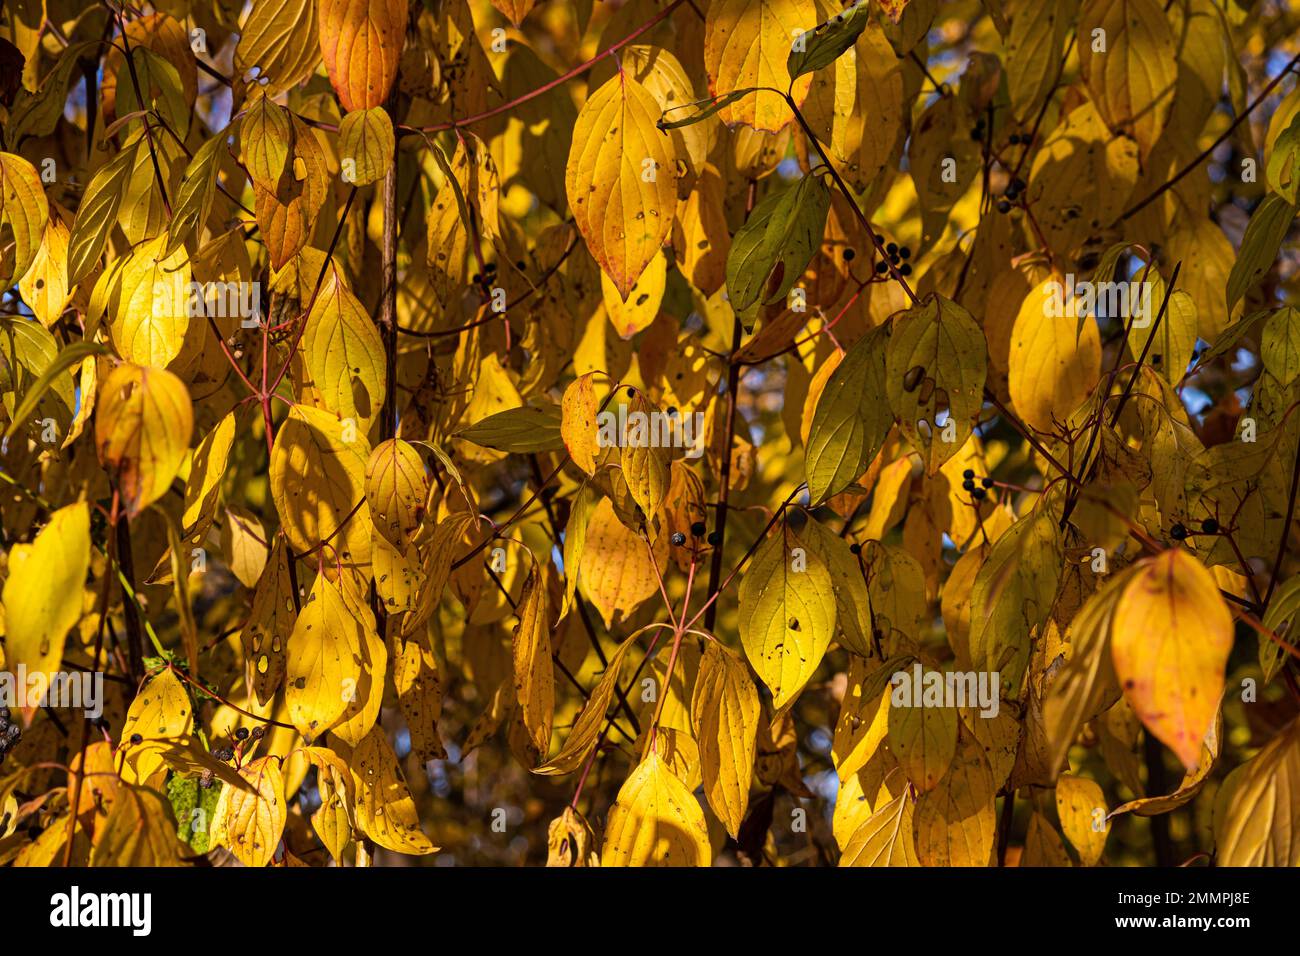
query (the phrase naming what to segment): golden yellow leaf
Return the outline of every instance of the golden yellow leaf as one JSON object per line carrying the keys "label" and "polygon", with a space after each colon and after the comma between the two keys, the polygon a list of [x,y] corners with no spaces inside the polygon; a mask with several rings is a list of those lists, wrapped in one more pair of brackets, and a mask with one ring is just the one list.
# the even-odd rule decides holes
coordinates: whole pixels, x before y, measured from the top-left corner
{"label": "golden yellow leaf", "polygon": [[774,707],[780,709],[794,698],[816,671],[835,631],[837,617],[830,572],[816,549],[806,547],[801,537],[783,525],[761,545],[744,573],[739,592],[739,633],[746,655],[757,674],[772,691]]}
{"label": "golden yellow leaf", "polygon": [[[720,118],[730,126],[741,123],[768,133],[777,133],[793,121],[793,115],[782,97],[772,90],[785,90],[790,84],[787,61],[795,43],[805,31],[812,31],[818,24],[818,14],[813,0],[719,0],[709,5],[705,18],[704,59],[710,92],[715,98],[747,88],[766,87],[770,89],[742,97],[719,111]],[[811,76],[803,75],[793,83],[793,100],[801,106],[809,92]]]}
{"label": "golden yellow leaf", "polygon": [[90,517],[88,503],[78,502],[57,510],[30,545],[14,545],[8,554],[8,573],[3,590],[3,623],[5,633],[5,666],[11,670],[23,665],[31,673],[52,674],[60,669],[66,635],[82,616],[83,595],[90,558]]}
{"label": "golden yellow leaf", "polygon": [[344,850],[354,837],[353,808],[355,801],[355,787],[352,773],[345,760],[333,751],[322,747],[306,747],[305,752],[309,760],[317,769],[317,786],[322,804],[311,815],[313,828],[335,861],[342,865]]}
{"label": "golden yellow leaf", "polygon": [[1057,778],[1056,793],[1056,805],[1063,832],[1078,853],[1083,866],[1093,866],[1100,860],[1110,828],[1110,824],[1106,809],[1107,801],[1101,788],[1094,780],[1063,773]]}
{"label": "golden yellow leaf", "polygon": [[369,513],[364,498],[365,468],[370,452],[364,433],[323,410],[296,404],[276,434],[269,467],[272,494],[286,535],[296,551],[305,552],[334,537],[348,520],[369,523]]}
{"label": "golden yellow leaf", "polygon": [[437,851],[420,828],[418,814],[394,754],[382,729],[375,726],[352,752],[350,764],[354,777],[357,795],[355,814],[358,829],[380,846],[400,853],[423,855]]}
{"label": "golden yellow leaf", "polygon": [[344,181],[358,186],[367,185],[383,178],[393,161],[395,138],[391,119],[383,108],[374,108],[349,112],[340,123],[339,132],[340,136],[339,149],[340,161],[343,165]]}
{"label": "golden yellow leaf", "polygon": [[1024,300],[1013,327],[1009,358],[1009,388],[1014,409],[1026,424],[1041,432],[1056,433],[1095,388],[1100,378],[1101,348],[1098,329],[1095,321],[1085,321],[1076,337],[1077,320],[1073,302],[1064,302],[1064,310],[1055,313],[1051,305],[1064,285],[1060,276],[1053,276],[1034,288]]}
{"label": "golden yellow leaf", "polygon": [[89,861],[91,867],[175,867],[183,865],[181,857],[190,853],[176,835],[176,821],[167,800],[157,791],[143,787],[121,786],[117,791],[112,808],[102,826],[95,834],[96,842]]}
{"label": "golden yellow leaf", "polygon": [[403,551],[410,545],[412,538],[424,519],[429,482],[421,456],[413,445],[400,439],[389,439],[375,446],[366,465],[365,494],[375,529],[396,548]]}
{"label": "golden yellow leaf", "polygon": [[714,641],[707,641],[691,700],[691,723],[698,741],[705,793],[711,807],[733,837],[737,836],[747,810],[761,708],[757,691],[743,661],[733,652]]}
{"label": "golden yellow leaf", "polygon": [[534,747],[540,754],[545,755],[549,749],[555,700],[554,676],[550,635],[552,626],[546,577],[541,567],[535,565],[529,575],[517,608],[518,623],[514,630],[512,643],[515,697],[520,717]]}
{"label": "golden yellow leaf", "polygon": [[1230,773],[1216,795],[1214,814],[1215,860],[1217,866],[1271,866],[1294,867],[1300,864],[1300,831],[1295,824],[1296,807],[1300,792],[1300,722],[1293,720],[1250,760]]}
{"label": "golden yellow leaf", "polygon": [[322,573],[318,576],[298,616],[289,639],[286,653],[285,698],[292,723],[308,741],[314,740],[340,720],[356,694],[363,675],[362,649],[367,639],[365,623],[354,616],[353,607],[344,596],[341,587]]}
{"label": "golden yellow leaf", "polygon": [[676,207],[676,159],[672,151],[672,140],[656,126],[660,113],[657,101],[640,83],[625,74],[617,74],[591,95],[580,111],[573,132],[573,144],[566,167],[566,190],[576,224],[602,271],[610,277],[625,301],[639,277],[667,241]]}
{"label": "golden yellow leaf", "polygon": [[625,781],[610,812],[601,856],[603,864],[609,866],[710,866],[712,853],[703,812],[693,795],[680,780],[667,769],[658,753],[652,750]]}
{"label": "golden yellow leaf", "polygon": [[7,255],[0,259],[0,290],[6,291],[27,273],[39,252],[49,215],[48,204],[40,176],[30,162],[15,154],[4,152],[0,154],[0,225],[7,227],[13,247],[12,258]]}
{"label": "golden yellow leaf", "polygon": [[214,811],[211,838],[212,845],[225,845],[240,862],[249,867],[263,867],[272,861],[284,830],[287,814],[284,782],[279,757],[265,756],[251,761],[239,769],[239,774],[253,786],[254,793],[228,786],[223,788]]}
{"label": "golden yellow leaf", "polygon": [[165,367],[178,356],[189,324],[191,266],[184,249],[180,247],[169,256],[165,255],[167,236],[163,234],[134,248],[122,266],[109,301],[109,334],[119,354],[127,361],[144,366]]}
{"label": "golden yellow leaf", "polygon": [[386,379],[385,350],[378,329],[359,301],[344,285],[336,269],[331,265],[308,316],[302,338],[301,349],[306,374],[300,383],[301,390],[314,389],[324,406],[345,421],[351,421],[359,435],[368,433],[370,425],[379,415],[384,401]]}

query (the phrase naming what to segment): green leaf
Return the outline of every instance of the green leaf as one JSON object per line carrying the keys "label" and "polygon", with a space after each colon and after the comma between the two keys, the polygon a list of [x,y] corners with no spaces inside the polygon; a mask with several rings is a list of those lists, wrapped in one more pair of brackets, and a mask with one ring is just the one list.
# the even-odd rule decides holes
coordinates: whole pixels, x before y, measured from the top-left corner
{"label": "green leaf", "polygon": [[512,453],[528,453],[561,450],[565,447],[560,432],[561,413],[559,407],[524,406],[491,415],[456,433],[456,437],[470,441],[481,446]]}
{"label": "green leaf", "polygon": [[820,177],[810,173],[793,186],[767,195],[754,209],[749,218],[734,237],[726,264],[726,287],[731,307],[738,313],[743,313],[756,303],[771,304],[784,298],[803,273],[821,243],[830,203],[829,191]]}
{"label": "green leaf", "polygon": [[1277,256],[1280,245],[1296,215],[1296,205],[1279,195],[1269,195],[1255,210],[1247,226],[1238,257],[1232,268],[1227,285],[1227,303],[1229,311],[1251,290],[1270,269]]}
{"label": "green leaf", "polygon": [[[904,435],[922,455],[927,474],[933,474],[966,443],[982,405],[987,364],[985,339],[981,328],[963,307],[934,293],[925,300],[894,317],[892,334],[886,349],[886,387],[889,403]],[[945,409],[949,417],[941,426],[937,419]]]}
{"label": "green leaf", "polygon": [[971,662],[976,670],[997,671],[1001,674],[1001,692],[1004,697],[1015,698],[1028,665],[1034,631],[1041,627],[1051,610],[1062,574],[1064,545],[1056,514],[1048,507],[1026,516],[998,538],[976,576],[971,593],[971,630],[969,639]]}
{"label": "green leaf", "polygon": [[[708,118],[735,102],[752,93],[758,92],[758,88],[744,88],[732,91],[720,97],[703,99],[674,107],[664,111],[656,125],[664,131],[691,126]],[[681,119],[670,121],[666,119],[668,113],[677,110],[691,109],[703,107]]]}
{"label": "green leaf", "polygon": [[168,228],[168,240],[163,254],[164,258],[170,257],[191,233],[201,229],[207,218],[216,189],[217,177],[220,167],[220,150],[229,134],[228,129],[212,136],[195,152],[184,173],[173,210],[173,215]]}
{"label": "green leaf", "polygon": [[1267,184],[1272,191],[1293,205],[1297,204],[1297,191],[1300,186],[1300,127],[1300,114],[1297,114],[1288,126],[1275,140],[1266,171]]}
{"label": "green leaf", "polygon": [[73,69],[84,59],[92,63],[99,44],[93,40],[71,44],[61,53],[58,61],[37,92],[32,93],[22,87],[18,90],[10,115],[6,133],[11,148],[17,148],[25,137],[44,137],[53,132],[64,109]]}
{"label": "green leaf", "polygon": [[59,381],[59,376],[88,356],[103,354],[107,351],[105,347],[97,343],[83,341],[72,343],[59,352],[56,358],[42,371],[37,379],[29,386],[12,414],[12,420],[4,435],[6,439],[11,438],[35,411],[46,391],[57,384],[60,400],[72,409],[73,393],[69,383]]}
{"label": "green leaf", "polygon": [[853,45],[867,24],[870,5],[866,0],[860,0],[852,6],[820,24],[812,31],[801,34],[796,41],[796,49],[792,50],[787,60],[787,70],[792,80],[829,65],[837,59]]}
{"label": "green leaf", "polygon": [[1261,338],[1260,355],[1265,367],[1284,387],[1290,385],[1300,374],[1300,311],[1288,306],[1271,314],[1264,326]]}
{"label": "green leaf", "polygon": [[140,141],[137,137],[112,159],[96,172],[85,191],[71,231],[68,254],[68,281],[71,288],[92,270],[107,241],[109,234],[116,223],[118,210],[134,165]]}
{"label": "green leaf", "polygon": [[806,473],[812,505],[844,490],[859,476],[880,450],[893,422],[886,395],[886,343],[889,336],[888,325],[881,325],[857,341],[845,355],[827,382],[817,402],[805,449]]}

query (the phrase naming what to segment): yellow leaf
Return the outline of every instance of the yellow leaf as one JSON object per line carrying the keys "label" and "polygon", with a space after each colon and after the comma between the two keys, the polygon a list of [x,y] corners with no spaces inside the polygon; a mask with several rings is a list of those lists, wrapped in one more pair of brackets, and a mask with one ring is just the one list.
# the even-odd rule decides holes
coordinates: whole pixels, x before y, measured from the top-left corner
{"label": "yellow leaf", "polygon": [[964,867],[984,867],[990,863],[995,829],[995,788],[987,759],[980,745],[969,734],[962,732],[951,767],[938,787],[920,794],[917,800],[914,821],[917,856],[925,866]]}
{"label": "yellow leaf", "polygon": [[14,154],[5,152],[0,154],[0,226],[7,227],[13,248],[12,255],[5,255],[0,263],[0,291],[6,291],[25,275],[35,260],[41,247],[49,215],[48,204],[40,177],[35,168],[26,159]]}
{"label": "yellow leaf", "polygon": [[742,659],[715,641],[707,641],[691,700],[691,723],[699,745],[704,787],[709,804],[732,836],[737,837],[747,809],[761,709],[757,691]]}
{"label": "yellow leaf", "polygon": [[411,751],[422,765],[432,759],[446,759],[447,755],[438,731],[438,722],[441,716],[442,704],[441,683],[436,659],[423,640],[417,637],[405,640],[393,634],[393,681],[400,709],[406,722],[411,742]]}
{"label": "yellow leaf", "polygon": [[318,3],[314,0],[253,0],[238,32],[239,37],[234,54],[234,65],[241,77],[255,68],[258,82],[266,82],[265,95],[275,96],[297,85],[315,72],[321,58],[318,40]]}
{"label": "yellow leaf", "polygon": [[178,377],[161,368],[122,364],[112,371],[98,388],[95,439],[99,457],[106,470],[115,477],[128,517],[133,518],[166,493],[188,450],[193,427],[193,407],[188,389]]}
{"label": "yellow leaf", "polygon": [[191,267],[184,249],[179,248],[169,256],[164,255],[168,237],[164,234],[134,248],[123,265],[109,301],[109,334],[118,353],[127,361],[146,366],[165,367],[180,354],[189,321]]}
{"label": "yellow leaf", "polygon": [[1110,823],[1106,811],[1107,801],[1101,788],[1094,780],[1062,773],[1057,780],[1055,799],[1061,826],[1066,837],[1078,852],[1083,866],[1093,866],[1100,860],[1110,828]]}
{"label": "yellow leaf", "polygon": [[300,383],[300,392],[309,388],[317,390],[324,406],[344,420],[352,420],[360,434],[367,433],[371,424],[380,413],[383,404],[387,377],[384,345],[377,328],[359,301],[343,284],[335,268],[331,266],[307,318],[301,345],[306,374]]}
{"label": "yellow leaf", "polygon": [[668,421],[667,416],[638,389],[628,403],[626,415],[627,427],[624,434],[617,436],[620,449],[620,461],[629,492],[646,517],[647,524],[653,524],[667,493],[670,481],[671,450],[659,423]]}
{"label": "yellow leaf", "polygon": [[344,632],[359,674],[354,683],[348,683],[346,677],[343,686],[346,706],[342,716],[330,729],[331,734],[355,747],[379,718],[388,663],[387,645],[378,633],[374,614],[359,581],[349,572],[344,572],[339,589],[350,615],[347,625],[338,629]]}
{"label": "yellow leaf", "polygon": [[[1078,27],[1080,68],[1091,95],[1109,126],[1136,139],[1144,156],[1149,153],[1163,130],[1171,109],[1178,73],[1173,36],[1162,5],[1155,0],[1087,0],[1080,10]],[[1104,49],[1094,48],[1094,30],[1103,30]]]}
{"label": "yellow leaf", "polygon": [[594,835],[590,826],[582,816],[571,807],[566,806],[559,817],[552,821],[548,828],[548,867],[580,867],[599,866],[599,858],[594,848]]}
{"label": "yellow leaf", "polygon": [[354,609],[345,598],[340,587],[322,573],[317,578],[294,625],[287,647],[285,700],[293,724],[309,742],[340,721],[357,691],[362,677],[362,649],[368,639],[365,622],[354,616]]}
{"label": "yellow leaf", "polygon": [[322,804],[311,815],[313,828],[335,861],[342,866],[343,852],[354,836],[353,809],[355,802],[355,788],[352,773],[343,759],[331,750],[321,747],[308,747],[304,749],[309,761],[317,768],[317,786]]}
{"label": "yellow leaf", "polygon": [[369,514],[364,500],[365,466],[371,450],[360,428],[349,427],[327,411],[295,404],[276,434],[269,467],[272,494],[286,535],[296,552],[306,552],[333,538],[348,519],[369,522]]}
{"label": "yellow leaf", "polygon": [[212,845],[225,845],[240,862],[249,867],[263,867],[270,863],[280,842],[287,816],[284,782],[279,759],[271,755],[253,760],[239,769],[239,774],[253,786],[254,793],[228,786],[223,788],[213,812]]}
{"label": "yellow leaf", "polygon": [[549,751],[555,698],[550,632],[552,627],[546,577],[536,564],[527,579],[517,610],[518,623],[514,630],[512,641],[515,697],[520,717],[534,747],[543,756]]}
{"label": "yellow leaf", "polygon": [[601,291],[607,317],[622,339],[630,339],[650,326],[657,317],[664,298],[667,279],[667,257],[661,253],[654,256],[632,286],[625,298],[608,274],[601,272]]}
{"label": "yellow leaf", "polygon": [[573,772],[581,765],[597,742],[604,725],[606,713],[613,698],[620,675],[624,658],[638,636],[634,634],[621,643],[609,660],[602,678],[592,691],[559,752],[547,763],[532,772],[545,776],[563,775]]}
{"label": "yellow leaf", "polygon": [[566,387],[562,401],[561,434],[571,457],[576,465],[589,475],[595,475],[596,464],[602,456],[598,438],[597,419],[599,404],[595,389],[596,372],[589,372],[578,377]]}
{"label": "yellow leaf", "polygon": [[608,627],[617,615],[626,619],[648,598],[657,591],[655,564],[662,570],[667,556],[667,539],[661,536],[655,544],[655,556],[652,561],[648,542],[620,522],[609,499],[602,497],[589,521],[580,567],[579,588],[597,609]]}
{"label": "yellow leaf", "polygon": [[248,618],[241,633],[241,640],[251,676],[251,685],[259,703],[266,704],[276,692],[284,677],[288,641],[297,618],[286,549],[283,539],[277,536],[265,568],[256,586]]}
{"label": "yellow leaf", "polygon": [[29,673],[52,674],[60,669],[66,634],[82,616],[83,594],[91,550],[89,507],[84,501],[56,510],[30,546],[14,546],[9,554],[8,572],[3,591],[3,625],[5,633],[5,666],[12,670],[24,665]]}
{"label": "yellow leaf", "polygon": [[345,110],[349,111],[379,107],[385,103],[398,70],[398,63],[404,47],[408,12],[406,3],[397,0],[319,0],[320,50],[331,82]]}
{"label": "yellow leaf", "polygon": [[1025,423],[1040,432],[1056,433],[1095,388],[1100,378],[1101,344],[1096,322],[1088,318],[1077,335],[1074,302],[1063,302],[1064,309],[1056,313],[1051,306],[1064,284],[1059,276],[1052,276],[1032,290],[1022,304],[1013,327],[1009,357],[1009,389],[1014,409]]}
{"label": "yellow leaf", "polygon": [[366,466],[365,495],[376,530],[397,549],[405,551],[423,521],[429,485],[422,458],[414,446],[400,439],[388,439],[375,447]]}
{"label": "yellow leaf", "polygon": [[21,278],[19,285],[23,299],[45,328],[51,327],[60,317],[71,296],[72,291],[67,283],[67,265],[69,230],[58,217],[51,217],[45,227],[40,246],[29,268]]}
{"label": "yellow leaf", "polygon": [[667,769],[657,752],[652,751],[636,768],[624,783],[610,812],[601,856],[604,866],[709,866],[713,857],[703,812],[693,795],[680,780]]}
{"label": "yellow leaf", "polygon": [[374,108],[349,112],[340,123],[339,132],[340,137],[339,150],[340,162],[344,164],[344,181],[359,186],[371,184],[384,177],[393,161],[395,138],[391,119],[383,108]]}
{"label": "yellow leaf", "polygon": [[676,169],[671,139],[656,126],[660,113],[657,101],[640,83],[625,74],[616,75],[592,94],[580,111],[573,132],[573,144],[566,167],[566,190],[575,221],[593,256],[626,301],[640,276],[668,239],[677,201],[674,179]]}
{"label": "yellow leaf", "polygon": [[[704,57],[710,92],[715,98],[746,88],[766,87],[770,89],[746,95],[718,111],[720,118],[730,127],[742,122],[757,130],[778,133],[792,121],[793,116],[786,102],[775,90],[785,90],[790,84],[787,62],[796,38],[817,26],[819,19],[814,0],[717,0],[708,7],[705,20]],[[796,105],[802,105],[810,89],[811,75],[803,75],[793,82],[792,93]]]}
{"label": "yellow leaf", "polygon": [[[165,741],[183,739],[192,733],[194,717],[190,697],[182,682],[170,668],[160,672],[148,681],[132,702],[122,727],[121,739],[128,763],[135,768],[139,781],[149,780],[164,761],[161,751],[149,749],[135,750],[151,741]],[[137,735],[142,739],[138,744],[134,739]]]}
{"label": "yellow leaf", "polygon": [[158,792],[144,787],[120,786],[107,818],[95,835],[96,841],[89,863],[93,867],[173,867],[183,865],[181,857],[189,852],[177,837],[177,825],[168,801]]}
{"label": "yellow leaf", "polygon": [[417,811],[394,754],[382,729],[376,726],[371,729],[352,754],[351,765],[357,790],[356,823],[361,831],[378,845],[396,852],[417,855],[432,854],[436,849],[420,828]]}
{"label": "yellow leaf", "polygon": [[1230,773],[1216,795],[1214,811],[1215,862],[1217,866],[1292,867],[1300,865],[1300,830],[1295,823],[1296,806],[1300,798],[1300,722],[1293,720],[1250,760]]}
{"label": "yellow leaf", "polygon": [[783,526],[780,532],[769,537],[759,548],[742,579],[739,592],[739,632],[746,655],[758,676],[772,690],[774,706],[779,710],[795,697],[819,667],[836,627],[836,610],[830,572],[817,550],[806,547],[801,538]]}
{"label": "yellow leaf", "polygon": [[838,866],[843,867],[916,867],[922,865],[917,857],[912,834],[913,830],[914,804],[911,795],[905,790],[876,810],[852,834],[845,845]]}
{"label": "yellow leaf", "polygon": [[906,679],[893,676],[888,724],[888,740],[898,762],[909,780],[921,791],[933,790],[948,773],[957,749],[959,717],[955,708],[938,704],[922,704],[927,685],[943,688],[946,677],[943,672],[933,670],[923,671],[919,663],[911,670],[902,672]]}
{"label": "yellow leaf", "polygon": [[1210,572],[1189,554],[1175,547],[1145,561],[1126,587],[1114,612],[1111,643],[1115,670],[1124,692],[1146,729],[1173,750],[1187,769],[1197,766],[1201,745],[1217,713],[1224,687],[1224,671],[1233,642],[1234,624]]}

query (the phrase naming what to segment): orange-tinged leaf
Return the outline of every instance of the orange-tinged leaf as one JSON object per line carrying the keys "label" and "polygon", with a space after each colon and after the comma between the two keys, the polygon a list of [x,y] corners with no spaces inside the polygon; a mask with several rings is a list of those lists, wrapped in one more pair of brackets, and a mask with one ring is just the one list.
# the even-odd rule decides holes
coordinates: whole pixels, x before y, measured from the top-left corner
{"label": "orange-tinged leaf", "polygon": [[164,369],[124,363],[113,370],[98,388],[95,433],[96,446],[103,466],[115,478],[128,517],[134,517],[166,493],[188,450],[193,427],[193,407],[188,389],[180,379]]}
{"label": "orange-tinged leaf", "polygon": [[319,0],[320,52],[332,84],[345,110],[350,111],[383,106],[397,73],[398,63],[404,47],[408,8],[404,0]]}
{"label": "orange-tinged leaf", "polygon": [[1203,741],[1217,713],[1224,687],[1224,671],[1233,641],[1233,620],[1209,571],[1186,552],[1175,547],[1145,561],[1124,590],[1114,611],[1111,642],[1115,671],[1123,690],[1146,729],[1173,750],[1188,770],[1197,765]]}

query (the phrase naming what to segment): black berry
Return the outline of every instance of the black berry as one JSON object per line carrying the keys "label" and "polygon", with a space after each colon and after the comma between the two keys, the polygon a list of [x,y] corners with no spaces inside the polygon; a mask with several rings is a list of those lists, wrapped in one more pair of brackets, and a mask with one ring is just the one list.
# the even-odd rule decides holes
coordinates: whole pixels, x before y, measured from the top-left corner
{"label": "black berry", "polygon": [[990,477],[984,477],[981,481],[982,486],[987,489],[987,488],[991,488],[994,484],[994,480]]}
{"label": "black berry", "polygon": [[851,261],[855,258],[856,254],[855,250],[851,248],[846,248],[843,253],[843,257],[845,261]]}
{"label": "black berry", "polygon": [[671,537],[671,543],[675,546],[679,547],[685,544],[686,538],[682,532],[675,532]]}
{"label": "black berry", "polygon": [[860,554],[861,550],[861,545],[857,543],[850,544],[850,550],[852,554],[856,555]]}
{"label": "black berry", "polygon": [[968,468],[963,471],[962,476],[965,479],[972,479],[975,477],[975,473],[973,469]]}
{"label": "black berry", "polygon": [[983,488],[978,488],[978,487],[969,492],[973,499],[977,501],[982,500],[986,497],[987,493]]}
{"label": "black berry", "polygon": [[902,276],[907,276],[911,274],[912,270],[910,264],[904,263],[899,269],[899,274]]}
{"label": "black berry", "polygon": [[142,735],[138,733],[133,733],[130,738],[130,742],[133,746],[141,744],[143,741]]}
{"label": "black berry", "polygon": [[892,242],[886,245],[886,253],[892,257],[898,253],[898,245]]}
{"label": "black berry", "polygon": [[899,256],[905,260],[909,259],[911,255],[911,251],[909,247],[904,246],[899,248]]}
{"label": "black berry", "polygon": [[704,535],[706,531],[706,526],[704,522],[698,521],[692,524],[690,528],[691,534],[696,537],[699,537]]}
{"label": "black berry", "polygon": [[246,740],[249,736],[249,729],[241,727],[236,730],[235,735],[236,739],[241,741]]}
{"label": "black berry", "polygon": [[1201,524],[1201,529],[1204,534],[1216,534],[1219,530],[1219,526],[1218,521],[1212,518],[1207,518]]}
{"label": "black berry", "polygon": [[875,266],[875,273],[882,274],[886,272],[888,268],[887,264],[883,261],[878,261]]}
{"label": "black berry", "polygon": [[1171,537],[1175,540],[1182,541],[1187,537],[1187,529],[1180,523],[1175,523],[1170,530]]}
{"label": "black berry", "polygon": [[962,484],[963,489],[969,492],[974,490],[976,486],[972,479],[965,479]]}
{"label": "black berry", "polygon": [[716,546],[721,542],[721,535],[717,530],[709,533],[707,538],[707,542],[709,545]]}
{"label": "black berry", "polygon": [[1008,213],[1012,205],[1005,199],[999,201],[996,208],[999,213]]}

